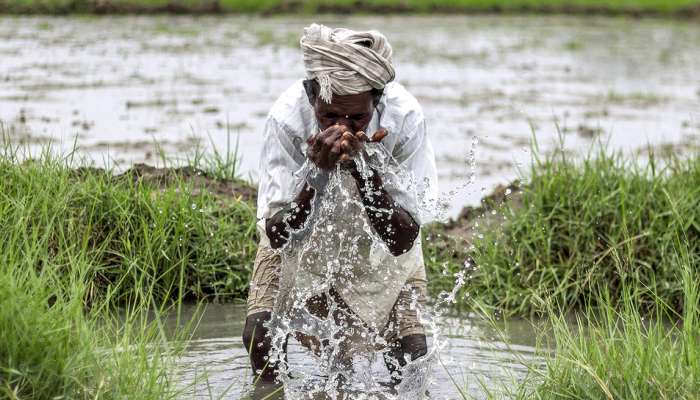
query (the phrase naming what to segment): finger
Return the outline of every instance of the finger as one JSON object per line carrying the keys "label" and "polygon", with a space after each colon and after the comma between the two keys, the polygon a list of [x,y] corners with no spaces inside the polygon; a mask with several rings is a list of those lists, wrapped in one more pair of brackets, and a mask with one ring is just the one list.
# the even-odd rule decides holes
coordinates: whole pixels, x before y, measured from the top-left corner
{"label": "finger", "polygon": [[314,144],[317,139],[317,134],[312,134],[307,138],[306,143],[310,146]]}
{"label": "finger", "polygon": [[339,123],[337,123],[333,125],[336,126],[340,128],[342,130],[346,131],[350,131],[350,130],[349,126]]}
{"label": "finger", "polygon": [[338,140],[347,129],[347,127],[340,125],[333,125],[318,134],[316,139],[314,148],[315,152],[315,159],[318,166],[328,169],[334,165],[341,152],[340,145],[338,142],[338,147],[334,152],[333,150]]}
{"label": "finger", "polygon": [[364,145],[365,142],[358,140],[353,141],[355,142],[351,142],[351,143],[353,147],[353,151],[356,153],[358,153],[363,150],[362,149]]}
{"label": "finger", "polygon": [[313,134],[311,137],[309,137],[306,141],[307,145],[306,154],[307,152],[307,157],[315,151],[316,143],[316,139]]}
{"label": "finger", "polygon": [[331,168],[336,161],[338,156],[340,153],[339,147],[335,155],[333,152],[334,147],[340,134],[339,132],[335,132],[333,136],[328,136],[324,138],[321,142],[322,143],[319,149],[318,157],[321,164],[326,168]]}
{"label": "finger", "polygon": [[352,156],[355,151],[356,145],[358,141],[357,137],[353,134],[349,132],[344,132],[341,138],[341,147],[343,151],[347,153],[351,153]]}
{"label": "finger", "polygon": [[388,131],[384,128],[379,128],[373,135],[371,139],[371,142],[379,142],[383,139],[388,135]]}
{"label": "finger", "polygon": [[320,140],[316,140],[308,147],[307,152],[307,157],[311,158],[314,161],[318,161],[318,155],[320,154],[321,150],[321,142]]}
{"label": "finger", "polygon": [[344,139],[340,142],[341,144],[341,149],[343,153],[348,154],[353,153],[354,149],[354,147],[352,143],[349,139]]}
{"label": "finger", "polygon": [[341,136],[338,132],[336,135],[326,137],[322,142],[323,143],[322,147],[322,151],[327,151],[325,152],[331,151],[337,144],[339,147],[340,137]]}
{"label": "finger", "polygon": [[352,156],[356,155],[357,154],[362,151],[365,142],[353,134],[352,138],[346,141],[348,146],[350,146],[345,148],[345,151]]}
{"label": "finger", "polygon": [[324,140],[329,137],[338,135],[347,130],[346,126],[340,125],[332,125],[319,134],[319,139]]}
{"label": "finger", "polygon": [[336,141],[333,145],[330,151],[330,154],[336,157],[340,155],[343,150],[342,146],[343,142],[344,141]]}
{"label": "finger", "polygon": [[364,141],[369,141],[369,139],[366,134],[362,131],[358,131],[355,135],[358,140],[361,141],[366,142]]}

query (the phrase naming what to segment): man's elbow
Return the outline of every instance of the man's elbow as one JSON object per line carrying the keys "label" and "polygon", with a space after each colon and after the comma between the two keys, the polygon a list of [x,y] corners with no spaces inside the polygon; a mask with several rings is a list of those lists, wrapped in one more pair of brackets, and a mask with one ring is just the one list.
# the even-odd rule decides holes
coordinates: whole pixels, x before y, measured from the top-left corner
{"label": "man's elbow", "polygon": [[274,218],[267,219],[265,223],[265,233],[269,240],[271,248],[276,249],[283,247],[287,242],[288,238],[288,234],[286,231],[284,223],[280,221],[273,217]]}

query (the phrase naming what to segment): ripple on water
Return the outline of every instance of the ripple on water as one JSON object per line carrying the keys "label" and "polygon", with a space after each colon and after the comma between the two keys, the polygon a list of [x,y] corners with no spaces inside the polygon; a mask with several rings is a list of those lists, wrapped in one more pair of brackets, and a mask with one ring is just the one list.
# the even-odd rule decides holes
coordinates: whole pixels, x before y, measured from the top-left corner
{"label": "ripple on water", "polygon": [[[460,395],[451,378],[477,398],[484,395],[479,380],[493,386],[497,382],[508,382],[522,377],[527,372],[521,361],[535,362],[542,361],[536,354],[533,339],[534,335],[530,324],[522,321],[510,321],[508,333],[509,344],[490,338],[495,335],[491,328],[478,320],[452,317],[444,321],[447,337],[446,344],[439,355],[443,366],[439,364],[433,370],[433,383],[428,390],[432,399],[455,399]],[[247,391],[251,380],[247,354],[240,337],[245,316],[245,307],[233,305],[208,305],[194,336],[181,357],[177,361],[178,369],[177,378],[183,388],[191,384],[183,394],[182,398],[220,398],[238,399]],[[323,379],[315,361],[294,339],[289,339],[289,360],[300,371],[316,378],[321,383]],[[388,374],[382,361],[377,360],[371,367],[373,376],[381,382],[388,382]],[[185,320],[190,317],[194,309],[185,307],[183,315]]]}

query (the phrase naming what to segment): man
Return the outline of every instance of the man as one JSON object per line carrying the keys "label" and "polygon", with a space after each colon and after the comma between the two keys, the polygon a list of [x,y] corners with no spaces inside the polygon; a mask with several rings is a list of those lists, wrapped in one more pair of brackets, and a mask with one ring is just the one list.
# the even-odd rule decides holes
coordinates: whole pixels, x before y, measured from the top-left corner
{"label": "man", "polygon": [[[332,318],[339,319],[340,312],[372,332],[377,332],[390,346],[385,358],[395,384],[400,380],[401,366],[426,354],[427,348],[425,333],[420,321],[420,306],[425,302],[426,280],[420,241],[420,224],[425,222],[425,205],[435,200],[437,178],[432,147],[427,137],[424,117],[417,101],[400,84],[393,82],[395,74],[391,59],[392,49],[384,36],[377,31],[357,32],[314,24],[307,28],[300,42],[308,79],[294,84],[281,95],[268,115],[261,161],[258,201],[258,227],[261,237],[248,299],[248,313],[242,339],[249,350],[252,368],[257,380],[274,381],[279,365],[267,359],[273,346],[266,322],[289,301],[281,292],[280,275],[293,281],[291,286],[302,287],[307,295],[302,300],[313,315],[329,319],[329,303],[338,305]],[[282,250],[294,253],[295,257],[284,257]]]}

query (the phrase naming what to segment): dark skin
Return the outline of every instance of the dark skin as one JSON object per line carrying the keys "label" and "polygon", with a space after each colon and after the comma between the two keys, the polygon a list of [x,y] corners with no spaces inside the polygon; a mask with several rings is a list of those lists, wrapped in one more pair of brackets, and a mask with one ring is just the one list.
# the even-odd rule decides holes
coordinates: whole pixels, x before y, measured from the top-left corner
{"label": "dark skin", "polygon": [[[353,133],[366,130],[381,96],[380,92],[372,91],[346,96],[334,95],[330,104],[320,99],[316,81],[305,81],[305,87],[309,101],[314,109],[320,132],[313,135],[308,139],[307,157],[322,170],[333,171],[338,163],[352,174],[359,191],[370,223],[393,255],[398,257],[411,249],[419,233],[419,226],[410,214],[397,203],[385,189],[380,174],[376,170],[368,180],[360,175],[353,160],[342,160],[345,153],[349,159],[361,152],[366,142]],[[288,242],[291,231],[301,229],[307,220],[316,191],[307,183],[297,195],[293,202],[266,220],[266,233],[273,249],[280,248]],[[259,377],[263,381],[275,380],[277,366],[267,365],[266,357],[272,347],[264,323],[271,318],[270,312],[260,312],[247,317],[243,335],[244,342],[249,350],[253,371],[263,370]],[[388,355],[399,360],[401,365],[405,364],[404,354],[414,359],[426,354],[427,348],[425,335],[410,335],[393,342]],[[324,317],[328,315],[326,297],[311,300],[317,305],[308,307],[317,316]],[[387,362],[387,366],[392,373],[395,369],[393,363]],[[399,381],[391,378],[395,384]],[[346,307],[340,300],[341,307]]]}

